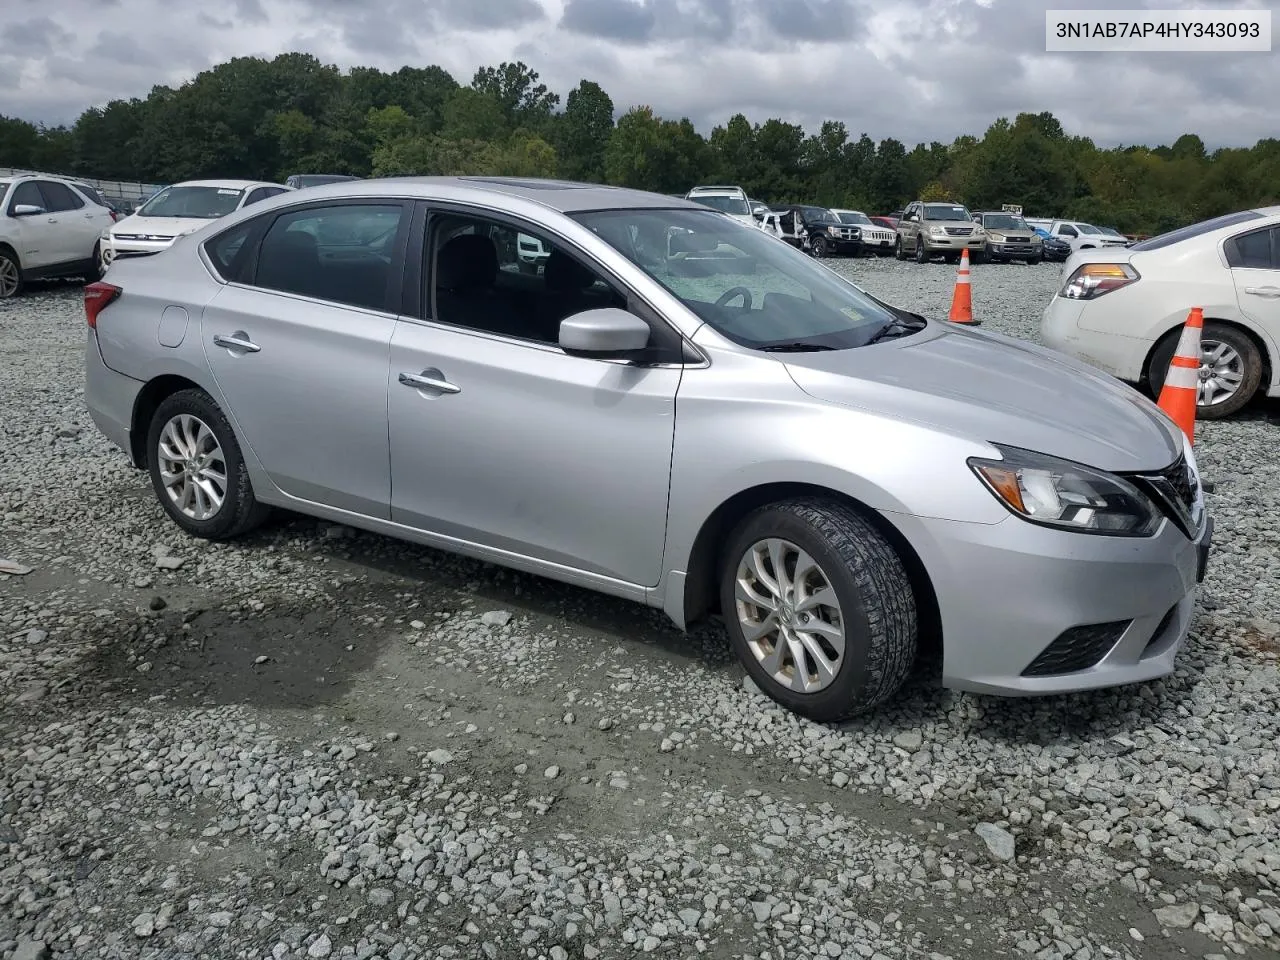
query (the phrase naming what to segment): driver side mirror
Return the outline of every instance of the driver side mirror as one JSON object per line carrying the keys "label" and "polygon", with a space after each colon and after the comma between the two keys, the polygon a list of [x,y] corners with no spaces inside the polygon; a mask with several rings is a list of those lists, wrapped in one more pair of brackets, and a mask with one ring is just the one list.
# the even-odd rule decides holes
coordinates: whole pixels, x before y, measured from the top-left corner
{"label": "driver side mirror", "polygon": [[565,353],[602,359],[613,358],[643,350],[649,345],[651,333],[649,326],[644,320],[620,308],[608,307],[586,310],[572,315],[561,321],[559,329],[559,345]]}
{"label": "driver side mirror", "polygon": [[11,211],[11,215],[15,217],[22,217],[39,215],[46,212],[42,207],[30,204],[15,204]]}

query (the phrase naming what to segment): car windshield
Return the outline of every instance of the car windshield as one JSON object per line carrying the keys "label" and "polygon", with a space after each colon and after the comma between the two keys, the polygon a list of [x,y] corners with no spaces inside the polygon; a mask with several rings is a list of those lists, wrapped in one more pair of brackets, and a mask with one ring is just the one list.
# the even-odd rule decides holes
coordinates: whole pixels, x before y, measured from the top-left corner
{"label": "car windshield", "polygon": [[1030,230],[1029,225],[1020,217],[1009,214],[988,214],[983,217],[983,227],[991,229]]}
{"label": "car windshield", "polygon": [[932,221],[968,221],[972,219],[972,215],[964,206],[949,204],[925,204],[924,209],[924,219]]}
{"label": "car windshield", "polygon": [[637,208],[579,213],[576,218],[669,290],[694,313],[731,341],[756,349],[839,349],[861,346],[900,320],[900,316],[813,258],[768,233],[726,218],[690,210]]}
{"label": "car windshield", "polygon": [[214,219],[224,216],[236,210],[244,193],[244,189],[207,186],[177,185],[160,190],[138,210],[138,215],[146,217],[160,217]]}
{"label": "car windshield", "polygon": [[1262,214],[1252,210],[1248,210],[1224,215],[1180,228],[1135,243],[1127,249],[1137,252],[1141,252],[1159,249],[1223,228],[1234,226],[1263,218]]}
{"label": "car windshield", "polygon": [[846,224],[874,225],[868,216],[862,213],[854,211],[841,211],[836,214],[839,220]]}
{"label": "car windshield", "polygon": [[725,213],[741,215],[751,213],[746,201],[739,197],[730,195],[695,195],[689,198],[698,203]]}
{"label": "car windshield", "polygon": [[1081,232],[1086,234],[1097,235],[1103,233],[1099,229],[1089,224],[1083,223],[1077,223],[1076,225]]}

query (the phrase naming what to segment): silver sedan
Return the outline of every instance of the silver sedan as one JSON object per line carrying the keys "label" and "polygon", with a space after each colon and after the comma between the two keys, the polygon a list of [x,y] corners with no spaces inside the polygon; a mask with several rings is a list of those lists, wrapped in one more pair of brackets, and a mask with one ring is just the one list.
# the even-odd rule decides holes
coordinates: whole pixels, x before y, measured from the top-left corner
{"label": "silver sedan", "polygon": [[[1142,681],[1169,673],[1189,627],[1211,533],[1193,451],[1158,408],[1115,380],[1049,350],[892,308],[776,238],[695,204],[659,195],[581,184],[474,177],[391,179],[335,184],[274,198],[218,221],[150,258],[119,262],[87,290],[87,401],[96,424],[151,480],[160,505],[188,535],[222,540],[248,532],[276,506],[517,568],[659,607],[680,627],[718,613],[748,673],[775,700],[814,719],[833,721],[885,702],[907,678],[923,639],[940,639],[947,686],[1001,694],[1051,693]],[[531,271],[520,253],[531,237],[549,254]]]}

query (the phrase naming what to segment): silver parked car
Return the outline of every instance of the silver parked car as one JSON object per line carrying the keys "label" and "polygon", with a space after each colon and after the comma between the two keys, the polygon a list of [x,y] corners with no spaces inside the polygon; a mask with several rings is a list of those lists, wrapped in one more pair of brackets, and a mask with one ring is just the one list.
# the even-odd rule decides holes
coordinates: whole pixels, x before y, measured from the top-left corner
{"label": "silver parked car", "polygon": [[[921,638],[940,637],[947,686],[1003,694],[1051,693],[1142,681],[1169,673],[1187,631],[1211,533],[1192,448],[1152,402],[1080,362],[1010,338],[923,318],[879,301],[820,263],[763,232],[689,201],[621,189],[558,182],[465,177],[372,180],[295,191],[231,215],[144,261],[120,261],[87,290],[87,401],[97,426],[149,475],[162,508],[189,535],[219,539],[245,534],[275,505],[561,580],[662,608],[679,627],[718,612],[748,673],[775,700],[814,719],[835,720],[884,702],[909,675]],[[517,236],[535,237],[550,253],[541,272],[521,272]]]}

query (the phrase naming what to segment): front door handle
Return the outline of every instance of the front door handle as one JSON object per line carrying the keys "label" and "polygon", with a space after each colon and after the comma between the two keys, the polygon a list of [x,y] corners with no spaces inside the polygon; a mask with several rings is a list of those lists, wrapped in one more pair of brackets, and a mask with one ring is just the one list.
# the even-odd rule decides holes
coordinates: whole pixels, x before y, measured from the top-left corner
{"label": "front door handle", "polygon": [[398,375],[398,379],[401,384],[415,388],[434,391],[446,394],[457,394],[461,392],[460,387],[444,379],[440,371],[433,369],[428,369],[419,374],[413,374],[402,372]]}
{"label": "front door handle", "polygon": [[255,353],[260,351],[260,346],[252,342],[244,332],[238,331],[234,334],[229,336],[225,335],[214,335],[212,339],[215,345],[232,350],[236,350],[248,353]]}
{"label": "front door handle", "polygon": [[1280,298],[1280,287],[1270,286],[1262,287],[1248,287],[1244,289],[1246,293],[1268,298]]}

